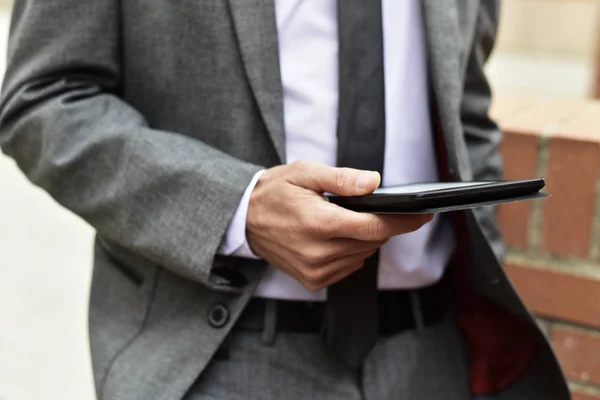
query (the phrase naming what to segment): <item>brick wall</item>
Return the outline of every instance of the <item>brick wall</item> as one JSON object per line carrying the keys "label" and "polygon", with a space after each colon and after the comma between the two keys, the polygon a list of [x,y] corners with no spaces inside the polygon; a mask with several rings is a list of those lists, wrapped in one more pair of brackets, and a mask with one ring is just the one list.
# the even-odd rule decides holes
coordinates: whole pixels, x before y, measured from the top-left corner
{"label": "brick wall", "polygon": [[542,177],[546,179],[546,191],[553,196],[545,199],[500,206],[499,218],[509,249],[507,259],[507,272],[524,300],[535,313],[557,352],[565,372],[571,382],[574,400],[600,400],[600,102],[568,100],[548,100],[520,97],[496,98],[491,114],[499,123],[506,136],[502,144],[507,179]]}

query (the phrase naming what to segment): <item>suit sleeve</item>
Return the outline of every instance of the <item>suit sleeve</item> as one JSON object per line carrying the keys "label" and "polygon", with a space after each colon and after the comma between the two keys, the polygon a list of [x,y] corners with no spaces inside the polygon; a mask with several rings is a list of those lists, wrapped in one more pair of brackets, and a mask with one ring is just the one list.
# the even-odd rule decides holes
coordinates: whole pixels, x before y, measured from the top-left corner
{"label": "suit sleeve", "polygon": [[8,59],[0,107],[0,145],[4,153],[13,158],[31,182],[45,190],[59,203],[81,217],[93,226],[100,236],[190,279],[209,285],[214,258],[246,187],[260,167],[243,162],[199,141],[179,134],[150,128],[142,115],[119,97],[122,83],[120,59],[119,0],[15,0],[9,39]]}
{"label": "suit sleeve", "polygon": [[[482,0],[480,3],[475,32],[466,67],[464,90],[461,113],[464,135],[468,150],[474,180],[498,180],[503,178],[503,162],[499,149],[499,145],[502,139],[502,134],[497,125],[489,116],[489,110],[492,98],[491,88],[484,71],[484,67],[494,47],[498,27],[500,0]],[[498,258],[502,260],[504,252],[504,246],[501,233],[496,223],[495,208],[476,209],[475,215]]]}

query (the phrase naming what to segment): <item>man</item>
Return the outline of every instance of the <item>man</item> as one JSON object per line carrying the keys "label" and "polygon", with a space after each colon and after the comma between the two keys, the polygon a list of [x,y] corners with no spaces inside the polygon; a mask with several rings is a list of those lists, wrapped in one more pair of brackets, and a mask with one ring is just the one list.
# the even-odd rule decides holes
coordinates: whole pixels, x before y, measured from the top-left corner
{"label": "man", "polygon": [[370,1],[296,0],[126,1],[106,0],[19,0],[15,1],[0,119],[2,149],[16,160],[29,179],[94,226],[98,232],[90,304],[90,339],[96,387],[99,399],[277,399],[281,398],[384,399],[568,399],[568,390],[553,353],[501,270],[502,244],[491,209],[440,216],[386,216],[346,211],[326,201],[322,194],[365,195],[382,186],[430,180],[500,179],[499,132],[487,115],[491,95],[482,68],[493,46],[498,16],[498,2],[483,0]]}

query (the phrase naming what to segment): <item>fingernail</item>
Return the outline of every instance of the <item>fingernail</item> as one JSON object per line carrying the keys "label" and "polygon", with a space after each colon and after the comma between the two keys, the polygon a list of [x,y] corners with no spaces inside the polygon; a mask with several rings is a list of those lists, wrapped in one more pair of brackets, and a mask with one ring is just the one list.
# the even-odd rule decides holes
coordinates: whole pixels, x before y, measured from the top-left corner
{"label": "fingernail", "polygon": [[367,188],[370,182],[373,178],[375,174],[372,172],[368,171],[364,171],[359,174],[356,179],[356,185],[359,189],[363,189]]}

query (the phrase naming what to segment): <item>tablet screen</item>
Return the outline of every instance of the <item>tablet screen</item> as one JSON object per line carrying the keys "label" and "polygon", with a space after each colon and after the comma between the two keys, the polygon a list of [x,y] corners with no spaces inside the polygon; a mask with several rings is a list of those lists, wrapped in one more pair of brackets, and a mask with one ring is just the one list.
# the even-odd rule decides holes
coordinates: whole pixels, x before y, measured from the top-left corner
{"label": "tablet screen", "polygon": [[379,188],[374,191],[374,194],[410,194],[414,193],[432,191],[448,189],[479,186],[484,185],[488,185],[493,182],[450,182],[452,183],[444,182],[432,182],[430,183],[417,183],[383,188]]}

